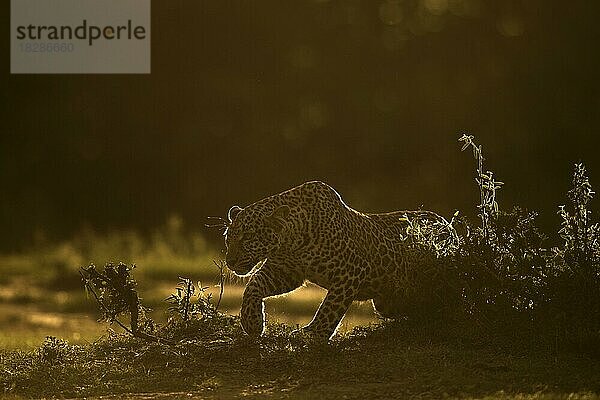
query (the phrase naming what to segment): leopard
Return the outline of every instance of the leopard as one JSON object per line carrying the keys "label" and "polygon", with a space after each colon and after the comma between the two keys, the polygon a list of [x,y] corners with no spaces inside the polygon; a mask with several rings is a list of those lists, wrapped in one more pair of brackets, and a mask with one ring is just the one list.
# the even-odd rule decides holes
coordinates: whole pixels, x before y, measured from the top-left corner
{"label": "leopard", "polygon": [[439,246],[428,246],[422,235],[434,233],[436,238],[444,237],[449,246],[455,246],[455,233],[450,222],[435,212],[426,210],[396,211],[384,213],[364,213],[349,207],[334,188],[321,181],[310,181],[278,194],[267,197],[244,207],[232,206],[226,215],[224,237],[226,250],[225,264],[236,275],[249,278],[243,293],[240,315],[243,332],[252,337],[261,337],[265,328],[265,299],[286,294],[309,283],[319,286],[327,292],[311,321],[299,330],[316,339],[327,340],[333,337],[343,317],[354,301],[371,301],[375,312],[383,318],[400,318],[404,314],[400,300],[411,284],[413,273],[423,259],[431,256]]}

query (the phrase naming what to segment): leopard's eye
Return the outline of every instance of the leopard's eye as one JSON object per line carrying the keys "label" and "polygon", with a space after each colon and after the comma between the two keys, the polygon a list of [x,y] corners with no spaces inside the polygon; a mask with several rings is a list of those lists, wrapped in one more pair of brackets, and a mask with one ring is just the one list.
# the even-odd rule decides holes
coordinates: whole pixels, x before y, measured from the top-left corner
{"label": "leopard's eye", "polygon": [[244,241],[248,241],[254,239],[255,237],[255,235],[254,231],[250,230],[248,231],[244,231],[240,236],[240,240]]}
{"label": "leopard's eye", "polygon": [[234,241],[239,241],[242,237],[243,234],[239,232],[235,231],[233,232],[228,233],[228,236],[229,240]]}

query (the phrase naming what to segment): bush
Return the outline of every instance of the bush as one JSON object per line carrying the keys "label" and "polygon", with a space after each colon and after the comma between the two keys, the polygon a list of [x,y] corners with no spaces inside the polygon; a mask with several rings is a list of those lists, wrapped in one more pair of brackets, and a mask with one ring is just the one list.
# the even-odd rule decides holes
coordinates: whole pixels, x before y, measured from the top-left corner
{"label": "bush", "polygon": [[559,234],[562,240],[561,246],[552,249],[552,258],[548,260],[550,266],[548,278],[548,293],[549,303],[545,310],[546,318],[552,320],[558,338],[582,349],[595,348],[600,355],[600,226],[592,221],[589,206],[594,194],[583,164],[576,164],[573,179],[573,188],[567,193],[571,206],[560,206],[558,213],[562,220]]}
{"label": "bush", "polygon": [[509,213],[500,209],[496,200],[496,192],[502,184],[493,180],[491,171],[484,172],[482,148],[473,142],[473,137],[464,135],[460,140],[464,142],[463,150],[472,145],[477,163],[477,181],[480,191],[479,217],[482,223],[478,226],[464,220],[467,233],[463,236],[460,247],[449,263],[455,267],[457,275],[453,281],[461,285],[462,305],[453,312],[469,317],[489,331],[509,332],[522,331],[553,339],[555,346],[563,343],[587,350],[600,348],[600,226],[592,221],[589,206],[594,194],[583,164],[576,164],[573,179],[573,187],[568,193],[570,207],[560,206],[558,213],[562,220],[559,235],[562,240],[561,245],[550,250],[545,247],[546,237],[535,224],[537,213],[515,207]]}
{"label": "bush", "polygon": [[545,238],[539,231],[535,224],[536,214],[515,207],[511,212],[498,211],[489,222],[487,236],[481,228],[469,228],[462,247],[455,257],[454,262],[458,269],[459,279],[462,284],[462,299],[465,313],[494,328],[504,325],[510,326],[519,320],[532,320],[535,307],[544,302],[544,273],[546,268],[543,249],[541,244]]}

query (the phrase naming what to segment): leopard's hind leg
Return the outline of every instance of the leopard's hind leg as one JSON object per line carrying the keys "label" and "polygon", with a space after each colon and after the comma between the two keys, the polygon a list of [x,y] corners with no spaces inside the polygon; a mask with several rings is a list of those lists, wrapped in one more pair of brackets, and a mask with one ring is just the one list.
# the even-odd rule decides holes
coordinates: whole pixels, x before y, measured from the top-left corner
{"label": "leopard's hind leg", "polygon": [[374,297],[372,301],[374,309],[377,314],[383,318],[395,319],[399,319],[405,316],[405,310],[403,309],[402,302],[398,297],[391,293],[387,293],[387,294]]}

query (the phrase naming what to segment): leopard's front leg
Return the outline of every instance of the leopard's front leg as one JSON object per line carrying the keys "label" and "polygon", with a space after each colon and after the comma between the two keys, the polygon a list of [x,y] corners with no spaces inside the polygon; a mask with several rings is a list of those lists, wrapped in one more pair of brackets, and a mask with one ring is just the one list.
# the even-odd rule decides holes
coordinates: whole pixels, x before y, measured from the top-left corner
{"label": "leopard's front leg", "polygon": [[264,313],[264,298],[287,293],[301,286],[303,282],[303,278],[299,272],[283,266],[276,261],[268,260],[263,267],[254,274],[247,285],[243,295],[241,310],[241,323],[244,331],[250,336],[257,337],[263,333],[265,320]]}

